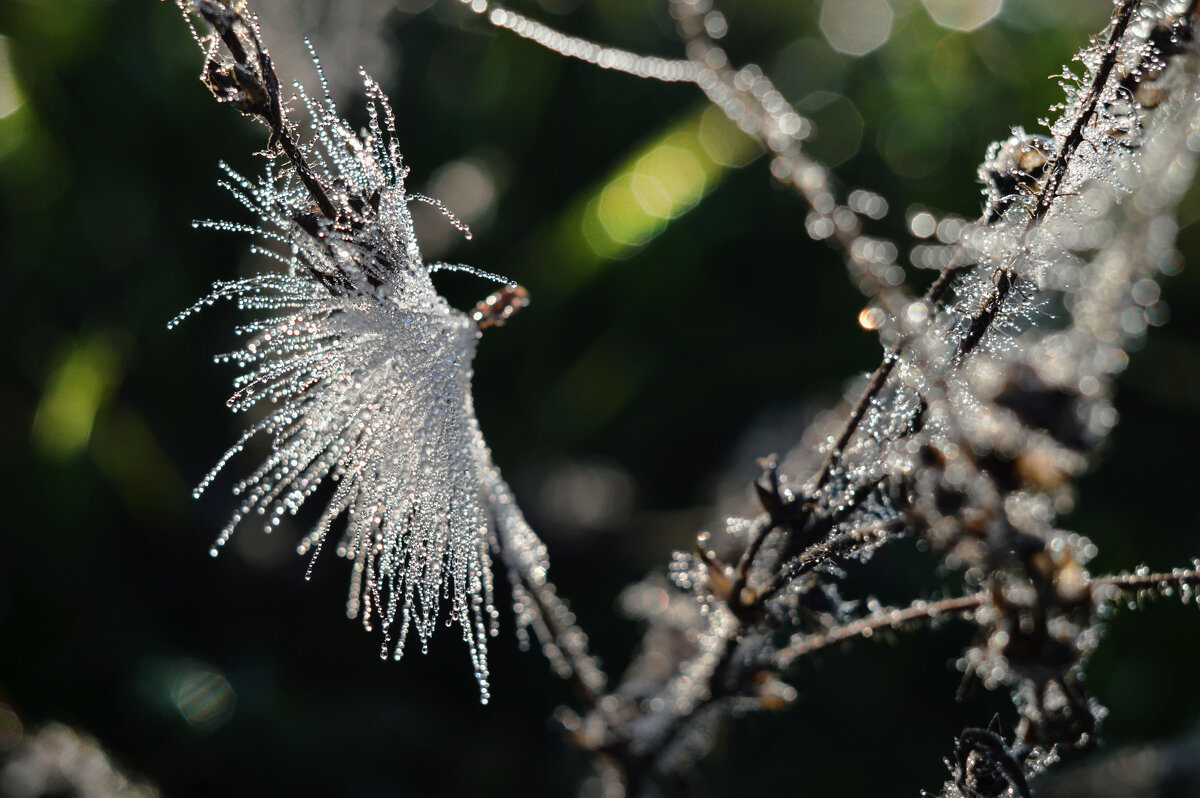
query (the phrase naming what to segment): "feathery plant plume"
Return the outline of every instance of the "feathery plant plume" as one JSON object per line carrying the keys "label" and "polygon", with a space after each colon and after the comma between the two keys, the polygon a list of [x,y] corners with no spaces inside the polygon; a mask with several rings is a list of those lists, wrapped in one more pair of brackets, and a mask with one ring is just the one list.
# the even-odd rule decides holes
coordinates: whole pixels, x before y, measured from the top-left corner
{"label": "feathery plant plume", "polygon": [[[271,163],[255,183],[222,166],[232,181],[222,184],[260,220],[255,226],[209,220],[195,225],[252,234],[273,247],[254,245],[252,252],[280,261],[284,270],[216,284],[212,292],[169,325],[222,298],[261,315],[236,329],[245,345],[216,359],[241,368],[229,406],[236,412],[264,411],[195,490],[197,497],[253,437],[266,435],[272,447],[262,464],[233,488],[241,502],[210,551],[215,556],[241,522],[258,516],[269,532],[327,482],[337,485],[317,523],[297,548],[314,560],[341,517],[346,525],[336,553],[354,562],[347,611],[368,629],[383,628],[382,656],[402,657],[411,627],[425,651],[444,602],[469,647],[483,702],[489,698],[486,640],[497,632],[490,548],[499,548],[491,507],[499,498],[510,501],[476,422],[471,393],[472,363],[482,328],[501,323],[527,300],[523,289],[512,284],[468,314],[451,307],[432,285],[431,273],[451,268],[506,282],[471,267],[424,262],[414,231],[409,203],[431,202],[469,237],[469,232],[438,201],[407,191],[393,113],[380,87],[363,72],[369,124],[357,134],[339,117],[318,64],[324,96],[320,100],[295,87],[311,119],[312,143],[296,142],[279,97],[278,84],[255,23],[239,4],[181,3],[213,26],[213,34],[196,37],[208,56],[203,78],[218,96],[272,127],[271,146],[288,157],[282,169]],[[535,538],[523,540],[524,552],[545,571],[544,547]]]}

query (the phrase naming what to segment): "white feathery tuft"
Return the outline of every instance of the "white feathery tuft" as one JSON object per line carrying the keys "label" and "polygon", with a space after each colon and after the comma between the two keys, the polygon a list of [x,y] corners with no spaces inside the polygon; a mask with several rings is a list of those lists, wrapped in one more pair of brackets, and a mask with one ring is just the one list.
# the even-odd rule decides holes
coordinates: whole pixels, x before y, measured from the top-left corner
{"label": "white feathery tuft", "polygon": [[287,269],[214,285],[214,291],[170,324],[219,299],[235,299],[240,307],[263,315],[236,330],[246,341],[240,349],[217,358],[241,368],[229,406],[236,412],[262,412],[195,490],[198,496],[253,437],[263,435],[271,442],[266,460],[233,488],[241,502],[211,550],[214,557],[242,521],[259,516],[268,532],[286,515],[294,515],[322,483],[337,483],[320,519],[297,549],[315,558],[341,517],[347,522],[336,552],[354,563],[347,612],[369,629],[379,624],[384,636],[382,655],[400,659],[412,627],[425,651],[445,601],[469,648],[484,703],[489,697],[486,639],[496,633],[490,548],[496,544],[490,498],[499,479],[476,421],[471,394],[472,364],[481,330],[467,314],[451,307],[435,290],[429,274],[448,265],[424,263],[414,232],[408,203],[429,199],[407,192],[391,108],[378,85],[364,74],[369,125],[357,135],[339,117],[329,96],[318,102],[296,87],[311,118],[313,138],[303,153],[338,210],[337,223],[322,216],[294,171],[269,169],[254,183],[225,167],[232,194],[259,218],[259,227],[208,221],[199,225],[258,235],[278,249],[255,249],[280,261]]}

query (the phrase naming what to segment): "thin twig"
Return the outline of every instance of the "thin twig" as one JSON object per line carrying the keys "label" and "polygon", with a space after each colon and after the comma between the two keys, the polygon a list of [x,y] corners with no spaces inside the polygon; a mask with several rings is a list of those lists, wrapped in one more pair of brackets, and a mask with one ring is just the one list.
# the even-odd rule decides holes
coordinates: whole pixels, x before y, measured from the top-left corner
{"label": "thin twig", "polygon": [[1164,587],[1200,586],[1200,563],[1196,563],[1196,570],[1186,570],[1180,569],[1172,572],[1112,574],[1092,579],[1092,583],[1101,586],[1111,586],[1125,591],[1160,590]]}
{"label": "thin twig", "polygon": [[853,275],[871,277],[876,292],[889,294],[886,304],[897,308],[901,303],[898,291],[863,268],[858,246],[864,238],[857,214],[837,202],[831,176],[824,165],[808,157],[800,146],[811,127],[810,122],[799,115],[768,78],[755,68],[750,77],[733,68],[725,51],[708,35],[700,3],[690,0],[668,0],[690,59],[697,68],[697,84],[708,99],[745,133],[753,137],[785,167],[784,174],[776,173],[778,178],[792,187],[815,213],[829,220],[827,242],[842,253]]}
{"label": "thin twig", "polygon": [[[339,219],[336,207],[308,164],[288,124],[280,95],[280,84],[272,61],[260,35],[256,20],[234,4],[212,0],[181,0],[181,8],[193,10],[205,20],[224,44],[233,60],[233,69],[226,69],[210,60],[206,62],[202,77],[219,101],[231,101],[243,114],[258,118],[270,128],[269,148],[278,146],[286,156],[322,214],[331,221]],[[239,35],[244,35],[254,48],[253,54],[247,52]]]}
{"label": "thin twig", "polygon": [[[798,636],[775,656],[779,669],[787,668],[798,658],[858,637],[870,637],[874,632],[889,628],[895,629],[917,621],[932,620],[944,615],[976,609],[989,599],[989,591],[981,591],[975,594],[932,602],[919,600],[906,608],[881,610],[868,617],[837,627],[821,634]],[[1187,571],[1181,569],[1173,572],[1112,574],[1091,578],[1090,583],[1095,587],[1115,587],[1125,591],[1160,590],[1165,587],[1200,586],[1200,569]]]}
{"label": "thin twig", "polygon": [[894,531],[905,526],[901,520],[895,519],[881,522],[864,528],[849,530],[808,548],[801,556],[786,562],[774,573],[768,581],[756,590],[755,601],[762,603],[770,600],[795,579],[841,553],[842,547],[850,544],[874,542],[890,531]]}
{"label": "thin twig", "polygon": [[462,0],[495,27],[510,31],[562,56],[635,77],[659,81],[692,83],[701,89],[710,102],[786,167],[786,174],[776,175],[792,187],[816,214],[829,219],[827,241],[842,253],[853,274],[871,283],[871,293],[886,294],[885,304],[896,308],[902,303],[898,289],[871,272],[869,260],[862,255],[859,245],[864,239],[856,213],[846,206],[837,204],[828,169],[805,154],[799,144],[812,127],[757,68],[752,74],[753,89],[741,85],[741,78],[752,73],[733,70],[724,51],[705,33],[703,20],[695,4],[682,0],[670,0],[682,38],[690,54],[686,60],[643,55],[575,37],[488,0]]}
{"label": "thin twig", "polygon": [[874,632],[890,628],[897,629],[917,621],[934,620],[941,616],[973,610],[984,604],[990,595],[984,591],[975,594],[932,602],[920,600],[903,609],[880,610],[868,617],[836,627],[824,633],[799,636],[775,655],[774,662],[779,669],[786,669],[798,658],[852,639],[872,636]]}
{"label": "thin twig", "polygon": [[1085,132],[1098,110],[1100,100],[1119,55],[1124,35],[1141,0],[1122,0],[1111,20],[1105,49],[1102,55],[1082,108],[1045,171],[1045,178],[1040,191],[1040,197],[1032,215],[1031,224],[1040,220],[1047,214],[1058,195],[1074,154],[1086,139]]}
{"label": "thin twig", "polygon": [[[1027,247],[1032,234],[1060,196],[1062,186],[1077,151],[1086,138],[1086,130],[1095,118],[1108,82],[1120,54],[1124,35],[1141,0],[1122,0],[1112,16],[1107,35],[1107,43],[1081,108],[1050,162],[1045,167],[1036,205],[1031,213],[1022,233],[1022,248]],[[1010,265],[996,270],[1001,279],[993,280],[993,285],[956,347],[954,361],[957,366],[980,344],[996,320],[1001,317],[1004,304],[1016,286],[1018,278]]]}

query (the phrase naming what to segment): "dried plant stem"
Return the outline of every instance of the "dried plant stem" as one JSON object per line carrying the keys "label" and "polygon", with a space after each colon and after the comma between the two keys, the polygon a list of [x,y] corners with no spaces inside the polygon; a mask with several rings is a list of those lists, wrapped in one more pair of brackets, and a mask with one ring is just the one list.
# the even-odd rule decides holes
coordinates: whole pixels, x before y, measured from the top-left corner
{"label": "dried plant stem", "polygon": [[775,659],[777,667],[785,669],[802,657],[852,639],[870,637],[877,631],[888,629],[899,629],[919,621],[927,621],[973,610],[984,604],[989,598],[986,590],[971,595],[936,601],[919,600],[905,608],[896,608],[878,611],[867,617],[832,629],[820,634],[798,636],[778,652]]}
{"label": "dried plant stem", "polygon": [[865,240],[857,212],[838,202],[828,170],[803,152],[800,143],[811,129],[811,124],[793,109],[776,87],[756,68],[734,69],[724,51],[705,33],[703,14],[693,0],[669,0],[688,53],[688,59],[671,59],[637,54],[618,48],[600,45],[564,33],[488,0],[463,0],[471,9],[485,16],[491,25],[509,31],[565,57],[582,60],[602,68],[649,80],[694,83],[732,122],[774,156],[776,176],[794,189],[818,217],[828,221],[826,240],[843,254],[849,268],[869,295],[882,295],[885,306],[894,308],[902,306],[903,294],[891,283],[880,279],[870,267],[872,263],[863,253]]}
{"label": "dried plant stem", "polygon": [[772,599],[792,581],[836,556],[837,552],[851,546],[869,541],[873,538],[881,538],[888,533],[901,531],[905,524],[898,518],[836,535],[818,544],[810,546],[801,556],[787,563],[773,574],[756,592],[757,601],[764,603]]}
{"label": "dried plant stem", "polygon": [[1032,214],[1031,225],[1045,217],[1057,198],[1072,159],[1079,147],[1086,139],[1086,130],[1095,118],[1101,98],[1116,65],[1124,36],[1140,0],[1122,0],[1114,11],[1107,34],[1106,45],[1081,110],[1047,168],[1045,180],[1041,187],[1038,202]]}
{"label": "dried plant stem", "polygon": [[[992,592],[984,590],[970,595],[934,601],[919,600],[905,608],[895,608],[880,610],[866,617],[819,634],[797,636],[776,655],[776,664],[781,670],[790,667],[797,659],[852,639],[870,637],[877,631],[900,629],[921,621],[935,620],[978,609],[989,601]],[[1189,571],[1180,569],[1173,572],[1114,574],[1091,578],[1090,583],[1093,589],[1114,587],[1124,591],[1161,591],[1166,588],[1200,587],[1200,570]]]}
{"label": "dried plant stem", "polygon": [[[706,32],[705,14],[696,0],[668,0],[691,61],[697,68],[697,84],[709,100],[745,132],[755,138],[774,158],[776,176],[796,191],[814,212],[831,220],[828,242],[841,251],[854,272],[859,272],[857,248],[863,236],[858,218],[849,208],[838,204],[832,178],[824,165],[808,157],[799,144],[811,129],[810,123],[796,112],[766,76],[756,69],[741,74],[733,68],[727,54]],[[895,292],[891,286],[876,282],[872,292]],[[835,220],[837,210],[847,211]],[[893,297],[889,304],[898,306],[897,298]]]}
{"label": "dried plant stem", "polygon": [[[775,503],[751,525],[748,542],[719,594],[737,620],[719,645],[717,658],[699,694],[703,697],[676,714],[653,739],[637,744],[627,722],[608,726],[605,736],[614,741],[609,750],[621,770],[629,794],[637,794],[664,754],[698,713],[739,688],[728,680],[744,634],[761,623],[764,603],[798,576],[837,553],[840,537],[828,538],[836,523],[817,517],[817,498],[839,469],[842,458],[874,402],[887,385],[908,344],[924,331],[924,323],[913,329],[901,329],[851,409],[820,467],[800,497],[785,496],[777,481],[768,490]],[[774,89],[763,77],[756,93],[738,86],[739,74],[729,67],[725,53],[705,34],[701,10],[687,0],[672,0],[672,8],[696,70],[694,79],[709,99],[785,164],[783,175],[815,211],[829,214],[835,206],[826,171],[803,156],[796,134],[786,135],[779,117],[761,100]],[[1068,134],[1048,166],[1038,202],[1021,235],[1024,242],[1052,208],[1118,62],[1123,39],[1139,2],[1124,0],[1115,8],[1103,51],[1086,99]],[[815,634],[798,636],[775,654],[774,667],[784,669],[799,658],[846,641],[939,618],[974,611],[991,599],[987,590],[975,594],[933,602],[918,601],[906,608],[888,610]],[[802,528],[808,531],[799,550],[800,559],[780,558],[779,566],[756,591],[750,589],[750,576],[770,537],[781,530],[795,539]],[[994,282],[993,293],[971,324],[955,362],[981,341],[997,318],[1017,279],[1009,272]],[[972,260],[966,245],[959,245],[953,258],[922,297],[928,320]],[[832,238],[852,262],[859,235],[858,228],[834,224]],[[553,45],[551,36],[529,37],[568,56],[579,57],[576,53]],[[1137,581],[1122,577],[1126,585],[1160,585],[1163,574]],[[850,512],[869,492],[856,491],[842,514]],[[705,553],[710,568],[720,570],[720,563]],[[649,71],[613,67],[642,77]],[[1101,578],[1094,585],[1108,586],[1110,578]],[[781,545],[785,551],[797,543],[785,540]],[[675,75],[687,75],[680,64]],[[893,295],[891,307],[900,308]]]}
{"label": "dried plant stem", "polygon": [[1178,569],[1172,572],[1144,573],[1139,572],[1109,575],[1092,579],[1094,585],[1118,588],[1123,591],[1140,591],[1145,590],[1158,591],[1165,587],[1200,587],[1200,562],[1194,570]]}
{"label": "dried plant stem", "polygon": [[[1030,233],[1051,208],[1074,156],[1084,139],[1084,132],[1095,117],[1101,95],[1117,62],[1122,40],[1140,0],[1123,0],[1114,12],[1107,36],[1107,44],[1093,80],[1083,109],[1076,119],[1067,137],[1048,166],[1038,202],[1023,235],[1027,239]],[[871,403],[885,385],[896,364],[900,361],[907,340],[902,334],[888,351],[850,412],[810,490],[810,496],[823,488],[834,471]],[[997,282],[986,304],[991,311],[969,330],[969,337],[959,344],[959,359],[978,344],[998,316],[998,311],[1016,284],[1011,277]],[[955,260],[942,271],[926,293],[924,301],[932,307],[942,299],[964,268],[969,264],[960,244]],[[985,223],[983,216],[977,224]]]}
{"label": "dried plant stem", "polygon": [[[888,350],[847,416],[840,431],[826,455],[824,462],[814,478],[805,489],[805,495],[810,500],[817,496],[835,472],[844,452],[865,416],[869,407],[885,386],[895,367],[899,362],[906,346],[916,331],[907,335],[901,335]],[[941,300],[958,275],[966,265],[965,261],[953,263],[945,268],[926,293],[923,301],[931,307]],[[757,534],[746,551],[748,556],[744,556],[745,566],[739,566],[739,572],[748,571],[764,541],[773,529],[767,529]]]}
{"label": "dried plant stem", "polygon": [[[335,221],[339,215],[332,201],[306,161],[287,121],[280,96],[280,84],[272,61],[262,41],[256,20],[237,4],[217,2],[213,0],[179,1],[182,9],[192,8],[209,24],[225,45],[234,61],[231,69],[225,69],[213,60],[214,50],[206,62],[202,78],[220,102],[231,102],[244,114],[258,118],[270,128],[269,148],[278,147],[285,155],[324,216]],[[246,51],[243,40],[254,48],[253,54]]]}
{"label": "dried plant stem", "polygon": [[[1045,169],[1044,177],[1038,190],[1038,199],[1022,234],[1023,246],[1028,243],[1031,235],[1053,207],[1060,194],[1062,185],[1079,147],[1087,140],[1086,131],[1096,118],[1101,100],[1117,64],[1125,34],[1141,0],[1122,0],[1114,10],[1106,36],[1106,44],[1080,111]],[[1017,277],[1008,265],[997,271],[1001,278],[995,280],[977,315],[959,342],[955,353],[956,363],[961,363],[982,341],[1000,314],[1005,303],[1017,284]]]}

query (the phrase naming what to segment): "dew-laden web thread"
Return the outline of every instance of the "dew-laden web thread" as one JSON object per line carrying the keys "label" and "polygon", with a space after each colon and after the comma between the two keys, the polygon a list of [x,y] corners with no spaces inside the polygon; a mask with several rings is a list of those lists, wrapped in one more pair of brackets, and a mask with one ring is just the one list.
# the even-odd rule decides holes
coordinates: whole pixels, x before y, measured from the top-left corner
{"label": "dew-laden web thread", "polygon": [[562,33],[519,13],[507,9],[495,3],[488,3],[481,0],[461,0],[475,12],[486,15],[492,26],[510,31],[545,48],[564,56],[581,60],[593,65],[641,78],[651,79],[662,82],[696,82],[700,70],[690,61],[640,55],[618,48],[599,45],[588,40]]}

